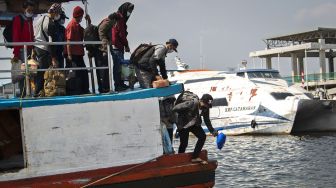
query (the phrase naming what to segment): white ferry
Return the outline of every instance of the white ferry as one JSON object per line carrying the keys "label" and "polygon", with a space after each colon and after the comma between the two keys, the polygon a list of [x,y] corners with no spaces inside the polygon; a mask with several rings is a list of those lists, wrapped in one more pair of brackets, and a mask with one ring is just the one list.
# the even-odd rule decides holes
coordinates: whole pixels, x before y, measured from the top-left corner
{"label": "white ferry", "polygon": [[[211,71],[201,70],[190,70],[176,71],[171,73],[170,80],[184,84],[185,89],[193,92],[200,96],[205,93],[209,93],[214,97],[213,106],[210,112],[212,123],[214,127],[228,135],[255,134],[285,134],[314,131],[336,131],[336,126],[334,123],[336,120],[335,103],[331,101],[325,101],[313,100],[311,94],[300,87],[288,84],[280,75],[277,70],[263,69],[255,69],[251,70],[246,69],[236,72]],[[207,130],[205,125],[203,129]]]}

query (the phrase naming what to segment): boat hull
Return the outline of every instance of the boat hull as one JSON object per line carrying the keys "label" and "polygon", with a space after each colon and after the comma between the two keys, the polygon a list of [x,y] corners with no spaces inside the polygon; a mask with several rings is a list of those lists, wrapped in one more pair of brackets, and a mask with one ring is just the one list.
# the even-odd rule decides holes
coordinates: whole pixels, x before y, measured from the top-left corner
{"label": "boat hull", "polygon": [[[4,188],[15,187],[23,187],[27,188],[32,187],[48,188],[81,187],[117,187],[115,188],[150,187],[210,187],[214,186],[215,176],[215,170],[217,167],[217,161],[210,161],[206,166],[199,163],[191,163],[191,154],[189,153],[185,154],[164,155],[154,160],[139,164],[135,164],[101,169],[54,175],[41,177],[0,182],[0,187]],[[202,159],[207,160],[207,152],[203,150],[200,156]]]}
{"label": "boat hull", "polygon": [[297,114],[295,119],[293,128],[292,133],[309,132],[317,132],[332,131],[336,131],[336,101],[330,100],[300,100],[298,107]]}

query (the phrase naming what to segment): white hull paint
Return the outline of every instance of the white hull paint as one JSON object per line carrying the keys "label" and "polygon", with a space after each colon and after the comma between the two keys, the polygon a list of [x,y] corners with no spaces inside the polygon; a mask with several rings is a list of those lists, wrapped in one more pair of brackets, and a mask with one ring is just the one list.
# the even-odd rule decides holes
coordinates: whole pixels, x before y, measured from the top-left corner
{"label": "white hull paint", "polygon": [[[5,173],[0,175],[0,181],[4,181],[75,172],[131,164],[141,163],[162,155],[162,145],[158,98],[150,98],[131,100],[108,101],[81,103],[77,104],[69,104],[50,106],[41,106],[26,108],[22,108],[22,128],[24,133],[23,142],[25,147],[24,151],[26,167],[16,172],[10,173]],[[142,114],[151,112],[149,116]]]}

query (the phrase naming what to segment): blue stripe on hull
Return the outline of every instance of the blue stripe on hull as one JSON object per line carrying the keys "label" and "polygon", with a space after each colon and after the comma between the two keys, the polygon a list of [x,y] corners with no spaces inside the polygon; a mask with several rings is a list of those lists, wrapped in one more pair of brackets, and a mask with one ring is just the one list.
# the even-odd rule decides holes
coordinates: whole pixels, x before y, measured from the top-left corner
{"label": "blue stripe on hull", "polygon": [[0,109],[15,108],[23,108],[41,106],[47,106],[58,105],[69,104],[84,103],[93,102],[112,101],[125,100],[142,99],[156,97],[163,97],[173,95],[182,92],[183,88],[183,84],[176,84],[169,87],[154,89],[156,88],[145,89],[113,94],[96,95],[72,96],[61,96],[46,98],[24,99],[21,100],[17,98],[11,99],[0,99]]}

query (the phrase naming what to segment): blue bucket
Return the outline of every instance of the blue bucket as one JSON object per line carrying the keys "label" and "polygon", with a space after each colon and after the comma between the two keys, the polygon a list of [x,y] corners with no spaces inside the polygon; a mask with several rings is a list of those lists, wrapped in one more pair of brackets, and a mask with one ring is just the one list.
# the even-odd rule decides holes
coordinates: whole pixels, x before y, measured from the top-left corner
{"label": "blue bucket", "polygon": [[220,133],[220,135],[219,133],[216,140],[217,146],[217,148],[221,150],[223,147],[226,141],[226,135],[224,133]]}

